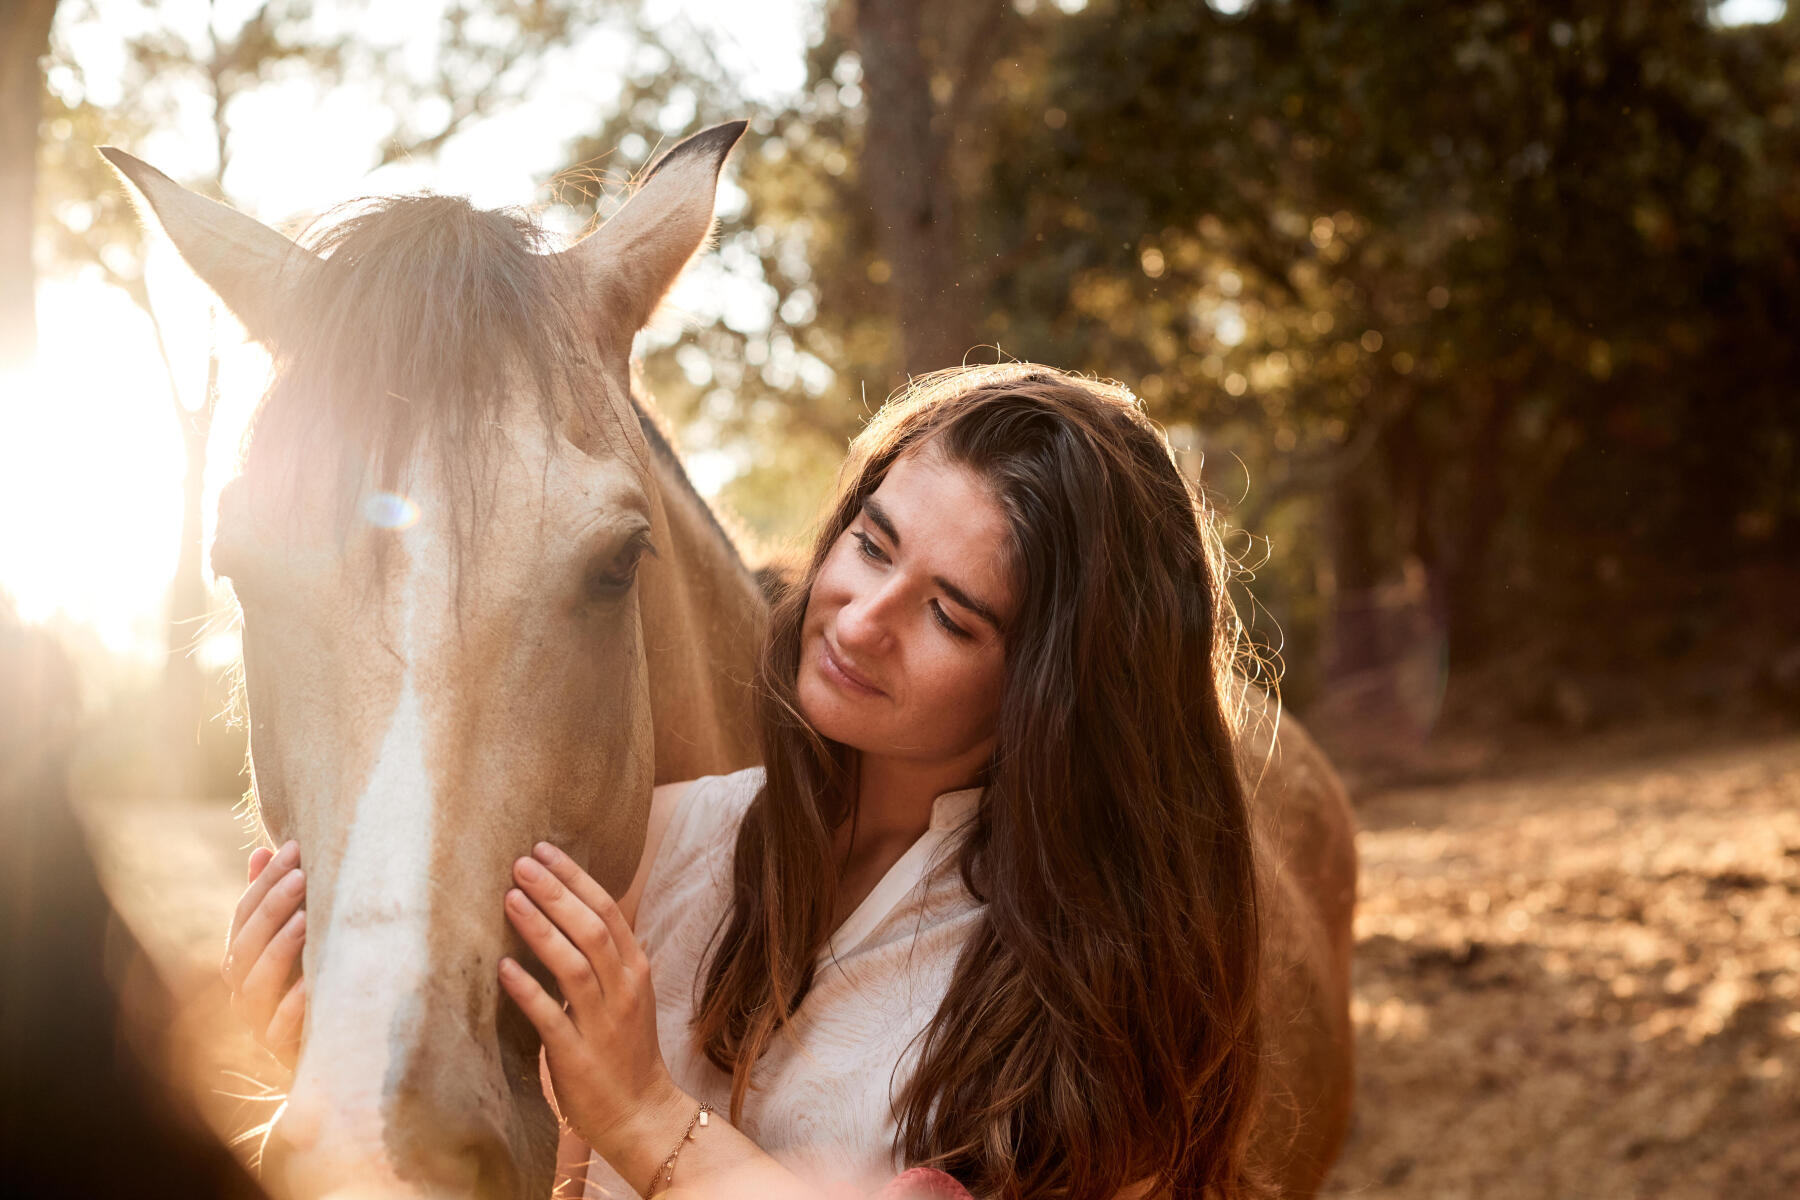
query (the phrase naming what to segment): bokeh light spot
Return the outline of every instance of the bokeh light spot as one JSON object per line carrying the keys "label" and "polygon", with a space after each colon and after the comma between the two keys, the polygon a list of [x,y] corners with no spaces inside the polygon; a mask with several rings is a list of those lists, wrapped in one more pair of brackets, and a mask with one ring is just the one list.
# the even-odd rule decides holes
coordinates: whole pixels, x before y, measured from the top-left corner
{"label": "bokeh light spot", "polygon": [[395,531],[400,531],[410,528],[419,520],[421,512],[417,503],[403,495],[384,491],[369,494],[362,502],[361,511],[369,522],[379,528]]}

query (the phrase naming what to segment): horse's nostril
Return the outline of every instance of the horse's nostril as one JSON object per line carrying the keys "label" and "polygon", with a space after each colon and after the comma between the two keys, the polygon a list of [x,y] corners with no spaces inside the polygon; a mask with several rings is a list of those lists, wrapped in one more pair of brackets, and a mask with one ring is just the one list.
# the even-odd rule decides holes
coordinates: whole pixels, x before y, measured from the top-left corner
{"label": "horse's nostril", "polygon": [[508,1147],[497,1136],[475,1145],[471,1150],[476,1166],[474,1194],[487,1200],[505,1200],[518,1194],[516,1174]]}
{"label": "horse's nostril", "polygon": [[513,1196],[511,1155],[497,1128],[489,1128],[485,1122],[451,1121],[429,1127],[432,1137],[416,1141],[400,1165],[400,1175],[432,1192],[490,1200],[505,1200]]}
{"label": "horse's nostril", "polygon": [[[549,1169],[540,1188],[536,1171],[521,1172],[511,1135],[517,1120],[515,1099],[505,1087],[442,1057],[417,1051],[388,1064],[382,1075],[350,1069],[358,1065],[351,1057],[321,1055],[314,1045],[265,1141],[262,1178],[277,1200],[347,1200],[357,1196],[456,1198],[460,1200],[522,1200],[549,1192]],[[541,1094],[534,1086],[525,1095],[542,1105]],[[434,1051],[451,1036],[430,1044]]]}
{"label": "horse's nostril", "polygon": [[400,1176],[430,1192],[459,1196],[480,1196],[477,1186],[481,1173],[481,1161],[474,1152],[466,1148],[447,1148],[427,1150],[408,1161]]}

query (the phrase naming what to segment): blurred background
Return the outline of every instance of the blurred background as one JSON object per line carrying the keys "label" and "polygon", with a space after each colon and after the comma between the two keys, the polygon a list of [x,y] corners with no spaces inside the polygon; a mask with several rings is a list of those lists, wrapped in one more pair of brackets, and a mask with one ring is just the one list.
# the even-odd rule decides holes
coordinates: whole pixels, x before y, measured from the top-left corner
{"label": "blurred background", "polygon": [[[751,119],[720,194],[721,235],[641,342],[649,382],[697,480],[761,557],[804,535],[852,433],[907,374],[994,357],[1034,359],[1122,380],[1138,393],[1226,519],[1242,609],[1282,695],[1351,776],[1364,833],[1356,1015],[1363,1042],[1358,1123],[1333,1188],[1386,1195],[1790,1195],[1800,1182],[1800,422],[1800,18],[1780,0],[1210,0],[415,0],[11,0],[0,16],[0,617],[10,644],[65,664],[0,679],[17,732],[54,709],[66,737],[7,737],[13,756],[56,750],[118,906],[168,975],[209,973],[251,836],[230,814],[243,788],[243,730],[227,713],[237,634],[206,560],[216,490],[231,475],[267,364],[155,234],[147,236],[93,146],[112,143],[290,233],[360,195],[429,189],[527,209],[571,236],[613,208],[661,148],[709,123]],[[222,999],[196,981],[181,1040],[215,1126],[250,1128],[256,1109],[221,1092],[280,1086],[274,1067],[219,1032]]]}

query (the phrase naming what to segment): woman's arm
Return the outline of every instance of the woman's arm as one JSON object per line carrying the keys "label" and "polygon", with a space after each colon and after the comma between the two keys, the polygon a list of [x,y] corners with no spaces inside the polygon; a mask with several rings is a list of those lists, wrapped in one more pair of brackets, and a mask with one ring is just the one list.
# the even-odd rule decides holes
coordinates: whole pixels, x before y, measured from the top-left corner
{"label": "woman's arm", "polygon": [[[593,1151],[574,1130],[565,1124],[560,1131],[556,1160],[555,1182],[550,1195],[553,1200],[582,1200],[585,1195],[589,1169],[594,1159]],[[546,1096],[550,1096],[550,1086],[546,1084]]]}
{"label": "woman's arm", "polygon": [[523,939],[558,981],[567,1006],[561,1005],[528,973],[510,958],[500,961],[500,983],[541,1034],[559,1108],[565,1121],[633,1186],[648,1194],[679,1142],[674,1184],[708,1197],[767,1197],[771,1200],[823,1200],[824,1194],[808,1186],[718,1115],[689,1142],[683,1137],[700,1106],[671,1079],[660,1052],[649,967],[620,905],[565,853],[541,843],[532,856],[514,863],[515,888],[506,897],[506,913]]}
{"label": "woman's arm", "polygon": [[[616,902],[627,924],[635,930],[635,920],[645,883],[667,832],[672,817],[693,781],[684,781],[656,787],[653,791],[643,850],[636,872],[627,890]],[[559,1191],[555,1194],[578,1200],[584,1195],[588,1171],[594,1152],[579,1135],[565,1125],[560,1138],[557,1157],[559,1179],[566,1178],[574,1183],[574,1191]]]}
{"label": "woman's arm", "polygon": [[[757,1168],[757,1157],[769,1157],[734,1128],[726,1127],[711,1113],[705,1130],[695,1129],[696,1139],[684,1145],[673,1175],[670,1196],[777,1197],[796,1196],[811,1200],[818,1195],[777,1165],[780,1174],[765,1178],[748,1172]],[[951,1177],[933,1169],[911,1168],[889,1182],[870,1200],[972,1200],[971,1194]],[[564,1129],[558,1157],[558,1176],[576,1181],[578,1189],[554,1193],[565,1200],[579,1200],[594,1153],[572,1130]],[[729,1128],[730,1137],[722,1144],[701,1150],[699,1142]],[[1147,1185],[1120,1193],[1116,1200],[1140,1200],[1147,1194]],[[697,1105],[676,1110],[687,1115],[677,1132],[690,1120]],[[725,1177],[724,1191],[717,1191],[711,1179]],[[742,1142],[749,1151],[734,1150],[732,1142]],[[800,1189],[789,1194],[781,1189],[796,1185]],[[660,1161],[655,1167],[656,1179],[661,1180]],[[733,1154],[742,1154],[741,1160],[733,1162]]]}
{"label": "woman's arm", "polygon": [[692,1140],[683,1139],[698,1110],[698,1102],[675,1087],[666,1095],[642,1105],[630,1121],[601,1140],[608,1147],[604,1156],[617,1172],[646,1197],[662,1182],[664,1165],[678,1142],[681,1147],[668,1185],[676,1194],[725,1200],[825,1200],[828,1194],[805,1183],[717,1113],[709,1112],[707,1126],[692,1128]]}

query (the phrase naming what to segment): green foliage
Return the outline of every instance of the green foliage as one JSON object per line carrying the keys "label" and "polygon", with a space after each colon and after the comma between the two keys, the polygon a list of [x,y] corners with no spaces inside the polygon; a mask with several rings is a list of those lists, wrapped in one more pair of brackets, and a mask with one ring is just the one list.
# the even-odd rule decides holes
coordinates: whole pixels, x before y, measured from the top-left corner
{"label": "green foliage", "polygon": [[[1424,6],[1364,0],[1260,0],[1229,16],[1194,0],[1094,0],[1084,6],[1014,0],[921,0],[922,107],[939,142],[961,275],[945,283],[979,299],[961,345],[1117,377],[1137,390],[1241,530],[1233,544],[1261,567],[1253,584],[1269,642],[1284,641],[1296,698],[1372,649],[1349,614],[1399,589],[1463,664],[1556,630],[1557,654],[1626,657],[1667,645],[1732,564],[1800,551],[1800,365],[1792,332],[1800,306],[1800,22],[1721,30],[1701,0],[1459,0]],[[689,334],[652,336],[645,375],[684,446],[725,482],[722,497],[765,537],[790,538],[810,520],[851,434],[902,377],[889,237],[869,199],[895,165],[870,153],[861,5],[823,2],[802,89],[778,110],[756,105],[690,26],[659,26],[603,0],[453,5],[438,76],[397,80],[394,144],[426,151],[526,86],[524,47],[548,48],[604,13],[641,47],[603,122],[573,150],[565,203],[604,216],[660,148],[700,126],[751,117],[726,195],[718,251],[696,267],[713,286]],[[71,164],[45,203],[74,233],[97,229],[126,264],[132,227]],[[316,35],[316,68],[349,76],[369,69],[379,49]],[[103,117],[53,82],[62,145],[81,143]],[[300,24],[224,40],[281,71]]]}
{"label": "green foliage", "polygon": [[1557,607],[1566,621],[1597,600],[1607,609],[1652,570],[1702,572],[1797,536],[1793,325],[1800,254],[1794,215],[1796,60],[1792,29],[1713,30],[1702,6],[1631,0],[1568,0],[1540,5],[1257,4],[1235,21],[1190,4],[1098,4],[1066,22],[1043,100],[1064,112],[1047,152],[998,164],[994,214],[1049,208],[1046,265],[1019,274],[995,307],[1066,284],[1068,300],[1022,351],[1080,346],[1087,366],[1131,373],[1161,411],[1211,430],[1242,423],[1274,499],[1362,512],[1330,530],[1330,557],[1341,587],[1372,588],[1415,557],[1435,576],[1453,632],[1476,649]]}
{"label": "green foliage", "polygon": [[[1796,25],[1716,29],[1701,2],[1565,0],[1533,5],[1256,2],[1234,17],[1189,0],[1097,0],[1073,15],[1049,4],[1004,6],[979,43],[954,42],[950,5],[931,5],[932,118],[947,136],[967,286],[979,289],[983,324],[966,341],[1127,381],[1206,466],[1207,483],[1272,553],[1254,588],[1284,630],[1302,693],[1362,636],[1343,611],[1403,582],[1463,663],[1554,628],[1569,654],[1639,654],[1643,639],[1615,638],[1623,613],[1674,613],[1730,564],[1800,549],[1800,423],[1794,330],[1800,304],[1800,57]],[[896,350],[878,231],[868,222],[860,105],[854,5],[831,4],[809,62],[809,88],[742,160],[749,210],[725,234],[749,247],[777,306],[804,292],[797,318],[744,334],[716,324],[699,335],[715,369],[779,337],[837,372],[821,395],[752,369],[697,429],[708,438],[776,447],[791,427],[742,419],[774,395],[796,427],[849,433],[864,404],[857,385],[891,386]],[[681,381],[661,391],[681,409]]]}
{"label": "green foliage", "polygon": [[698,326],[652,339],[646,361],[647,386],[688,450],[722,454],[731,466],[719,499],[758,535],[774,544],[791,540],[803,530],[825,498],[848,439],[886,392],[864,398],[862,386],[890,356],[894,330],[870,292],[871,230],[856,219],[861,208],[853,163],[845,151],[860,125],[861,109],[839,100],[840,87],[854,86],[855,70],[841,31],[826,30],[808,52],[809,87],[786,109],[772,112],[753,104],[703,40],[639,28],[640,49],[609,119],[571,149],[572,166],[561,176],[561,200],[583,215],[610,215],[628,193],[632,179],[678,138],[715,124],[747,118],[752,122],[730,173],[750,201],[737,209],[722,203],[716,250],[694,269],[710,273],[717,308],[691,314]]}

